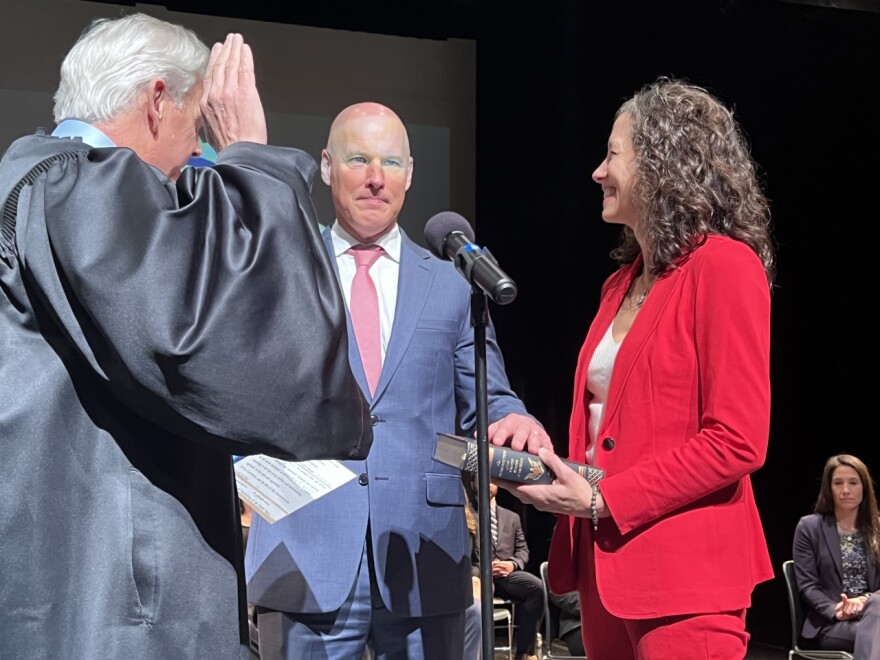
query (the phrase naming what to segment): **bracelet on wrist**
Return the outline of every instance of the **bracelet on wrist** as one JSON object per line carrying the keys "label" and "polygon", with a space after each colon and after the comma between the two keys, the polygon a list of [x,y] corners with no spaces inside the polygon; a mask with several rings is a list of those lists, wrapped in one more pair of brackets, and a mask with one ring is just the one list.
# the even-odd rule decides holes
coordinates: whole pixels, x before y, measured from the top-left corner
{"label": "bracelet on wrist", "polygon": [[594,486],[592,490],[590,512],[591,510],[591,518],[594,532],[598,530],[598,512],[597,507],[598,491],[598,487]]}

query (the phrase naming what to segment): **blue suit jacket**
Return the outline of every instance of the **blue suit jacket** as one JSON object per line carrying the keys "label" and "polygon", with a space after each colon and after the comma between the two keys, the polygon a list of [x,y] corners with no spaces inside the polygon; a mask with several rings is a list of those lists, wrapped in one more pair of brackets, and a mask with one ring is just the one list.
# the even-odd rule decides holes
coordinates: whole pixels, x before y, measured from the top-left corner
{"label": "blue suit jacket", "polygon": [[[246,562],[249,602],[275,610],[289,612],[328,612],[339,608],[353,587],[369,526],[374,556],[374,574],[387,609],[404,616],[428,616],[464,609],[472,603],[471,564],[464,512],[465,499],[460,471],[432,460],[437,432],[455,432],[457,419],[465,430],[476,426],[473,332],[470,322],[470,286],[449,261],[439,260],[402,233],[398,297],[393,327],[376,392],[371,401],[374,441],[367,460],[344,462],[358,477],[272,525],[255,515],[249,535]],[[526,413],[524,406],[510,388],[492,327],[487,328],[487,355],[489,418],[491,422],[511,413]],[[350,365],[367,399],[371,400],[349,320]],[[324,232],[325,246],[333,254],[329,229]]]}
{"label": "blue suit jacket", "polygon": [[[806,605],[802,635],[806,638],[815,638],[822,627],[835,621],[835,606],[840,600],[840,595],[843,591],[843,575],[839,536],[834,515],[809,514],[800,519],[795,531],[793,545],[794,570],[798,589]],[[873,592],[880,590],[880,574],[869,556],[868,567],[868,588]]]}

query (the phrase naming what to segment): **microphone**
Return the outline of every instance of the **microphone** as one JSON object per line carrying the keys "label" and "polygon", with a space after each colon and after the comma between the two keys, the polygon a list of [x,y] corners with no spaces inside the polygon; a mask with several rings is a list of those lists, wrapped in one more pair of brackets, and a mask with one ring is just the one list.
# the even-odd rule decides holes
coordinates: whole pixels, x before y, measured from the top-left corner
{"label": "microphone", "polygon": [[481,248],[473,244],[474,234],[472,227],[465,218],[455,212],[441,212],[430,218],[424,227],[425,241],[435,256],[452,260],[458,270],[469,283],[479,286],[496,304],[504,305],[513,301],[517,293],[517,287],[513,280],[502,271],[488,249]]}

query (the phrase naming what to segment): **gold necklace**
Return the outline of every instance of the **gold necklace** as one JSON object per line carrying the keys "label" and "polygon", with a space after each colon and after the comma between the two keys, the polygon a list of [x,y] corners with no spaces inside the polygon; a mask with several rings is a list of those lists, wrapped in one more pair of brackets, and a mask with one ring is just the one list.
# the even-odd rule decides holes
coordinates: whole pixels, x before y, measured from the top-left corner
{"label": "gold necklace", "polygon": [[[650,285],[646,285],[641,293],[634,296],[635,297],[630,299],[634,309],[640,309],[644,303],[653,285],[653,281]],[[632,289],[634,289],[636,284],[643,280],[643,276],[641,276],[633,281]]]}
{"label": "gold necklace", "polygon": [[846,534],[850,534],[854,533],[858,531],[858,527],[852,528],[847,528],[843,526],[838,522],[837,524],[838,530]]}

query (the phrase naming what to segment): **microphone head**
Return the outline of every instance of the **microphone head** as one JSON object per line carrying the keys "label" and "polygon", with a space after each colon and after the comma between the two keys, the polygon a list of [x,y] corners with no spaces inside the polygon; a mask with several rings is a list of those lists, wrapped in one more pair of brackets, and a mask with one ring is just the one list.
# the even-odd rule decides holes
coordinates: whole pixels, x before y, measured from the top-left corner
{"label": "microphone head", "polygon": [[457,213],[448,211],[444,211],[436,214],[429,219],[424,230],[425,242],[434,255],[441,259],[446,259],[447,257],[444,251],[444,242],[449,234],[457,231],[461,233],[472,243],[475,239],[475,234],[470,224],[464,217]]}

